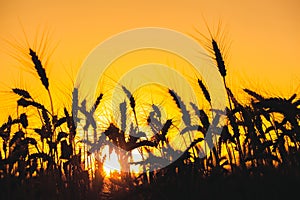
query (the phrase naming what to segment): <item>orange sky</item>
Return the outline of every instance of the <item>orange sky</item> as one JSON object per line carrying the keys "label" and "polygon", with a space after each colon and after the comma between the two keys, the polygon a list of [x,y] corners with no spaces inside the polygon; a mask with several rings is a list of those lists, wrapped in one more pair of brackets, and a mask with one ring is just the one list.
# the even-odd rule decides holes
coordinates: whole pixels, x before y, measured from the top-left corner
{"label": "orange sky", "polygon": [[[174,0],[153,0],[149,1],[139,0],[130,0],[124,1],[118,0],[88,0],[84,1],[74,0],[61,1],[57,0],[46,1],[30,0],[14,0],[8,1],[0,0],[0,43],[1,47],[0,56],[0,83],[1,91],[17,86],[24,86],[29,89],[35,89],[30,80],[32,76],[26,72],[21,72],[17,62],[9,56],[10,51],[8,45],[3,40],[13,41],[16,37],[20,43],[25,41],[20,22],[24,27],[26,34],[30,41],[34,40],[37,30],[43,31],[47,30],[53,33],[51,37],[52,46],[58,45],[52,57],[51,62],[47,69],[51,71],[50,78],[51,87],[61,87],[62,83],[71,81],[66,75],[67,73],[74,77],[83,60],[94,47],[106,38],[125,30],[142,27],[155,26],[169,28],[188,34],[197,35],[194,27],[207,34],[202,15],[207,19],[209,26],[214,27],[220,18],[228,32],[227,39],[233,41],[230,50],[230,57],[227,62],[229,85],[236,88],[248,87],[256,90],[265,91],[278,95],[282,94],[288,95],[299,90],[300,79],[298,62],[300,55],[299,47],[300,43],[300,2],[296,0],[257,0],[247,1],[229,0],[225,1],[209,0],[188,0],[184,1]],[[60,98],[58,94],[55,98]]]}

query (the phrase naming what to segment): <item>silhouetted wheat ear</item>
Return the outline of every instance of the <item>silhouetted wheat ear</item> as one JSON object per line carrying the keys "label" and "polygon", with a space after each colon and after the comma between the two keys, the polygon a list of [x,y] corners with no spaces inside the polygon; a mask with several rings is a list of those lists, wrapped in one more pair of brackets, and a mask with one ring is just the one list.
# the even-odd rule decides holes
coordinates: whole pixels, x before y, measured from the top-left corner
{"label": "silhouetted wheat ear", "polygon": [[126,116],[127,118],[126,114],[127,110],[127,105],[125,100],[124,102],[120,103],[119,108],[120,106],[120,111],[121,117],[120,115],[121,121],[121,128],[124,132],[126,129]]}
{"label": "silhouetted wheat ear", "polygon": [[177,95],[172,89],[169,89],[168,91],[169,93],[172,97],[176,104],[179,109],[181,109],[181,105]]}
{"label": "silhouetted wheat ear", "polygon": [[293,94],[287,101],[292,102],[297,96],[297,94]]}
{"label": "silhouetted wheat ear", "polygon": [[128,98],[130,102],[130,107],[132,108],[135,119],[135,121],[138,127],[138,122],[136,113],[135,109],[136,103],[132,93],[124,86],[122,86],[122,88],[124,92]]}
{"label": "silhouetted wheat ear", "polygon": [[22,98],[17,101],[18,106],[26,107],[31,106],[35,107],[39,109],[47,111],[45,107],[41,104],[33,101],[29,101],[22,97]]}
{"label": "silhouetted wheat ear", "polygon": [[12,124],[12,119],[10,115],[8,117],[8,121],[1,126],[0,128],[0,132],[2,132],[6,129],[9,129]]}
{"label": "silhouetted wheat ear", "polygon": [[100,94],[97,98],[93,106],[90,111],[90,113],[96,112],[95,111],[99,105],[103,97],[103,95],[101,92]]}
{"label": "silhouetted wheat ear", "polygon": [[200,109],[202,110],[199,110],[200,118],[200,120],[202,124],[206,129],[207,131],[210,124],[208,115],[206,114],[204,110]]}
{"label": "silhouetted wheat ear", "polygon": [[97,98],[94,105],[94,109],[96,110],[100,103],[103,97],[103,93],[101,93]]}
{"label": "silhouetted wheat ear", "polygon": [[258,100],[261,101],[265,100],[264,97],[253,91],[249,89],[245,89],[247,88],[243,89],[246,93]]}
{"label": "silhouetted wheat ear", "polygon": [[46,110],[42,110],[42,115],[44,122],[46,125],[47,126],[51,127],[50,126],[51,122],[50,123],[50,119]]}
{"label": "silhouetted wheat ear", "polygon": [[134,111],[135,113],[135,109],[134,109],[136,104],[135,105],[135,100],[133,96],[131,96],[130,99],[130,105],[134,110]]}
{"label": "silhouetted wheat ear", "polygon": [[190,103],[190,104],[196,115],[200,120],[200,111],[198,110],[200,110],[197,105],[191,102]]}
{"label": "silhouetted wheat ear", "polygon": [[135,105],[135,100],[133,96],[129,90],[124,86],[122,86],[122,88],[124,92],[130,101],[130,105],[133,110],[134,110],[136,103]]}
{"label": "silhouetted wheat ear", "polygon": [[[49,135],[50,138],[54,132],[52,130],[51,122],[47,112],[46,110],[42,110],[42,116],[44,123],[44,130],[41,131],[45,132],[43,133]],[[49,145],[50,148],[53,148],[50,145],[52,145],[50,141]]]}
{"label": "silhouetted wheat ear", "polygon": [[37,52],[34,52],[30,47],[30,53],[29,53],[30,55],[35,68],[39,76],[42,83],[46,89],[47,90],[49,90],[49,83],[48,79],[46,75],[45,69],[43,67],[41,62],[36,53]]}
{"label": "silhouetted wheat ear", "polygon": [[24,128],[27,128],[28,124],[28,122],[27,115],[24,113],[23,112],[20,116],[20,122]]}
{"label": "silhouetted wheat ear", "polygon": [[76,118],[77,118],[78,112],[78,88],[74,88],[72,94],[72,115]]}
{"label": "silhouetted wheat ear", "polygon": [[176,94],[176,92],[171,89],[168,90],[170,95],[171,95],[177,106],[180,110],[182,114],[182,119],[184,123],[186,126],[190,126],[191,124],[191,117],[189,111],[188,111],[186,106],[182,100],[181,101],[181,97]]}
{"label": "silhouetted wheat ear", "polygon": [[22,98],[18,100],[17,103],[18,105],[24,107],[28,107],[30,104],[31,106],[30,102],[23,98]]}
{"label": "silhouetted wheat ear", "polygon": [[151,105],[153,110],[156,114],[158,118],[161,118],[161,112],[159,108],[159,107],[154,104]]}
{"label": "silhouetted wheat ear", "polygon": [[172,119],[168,119],[164,125],[161,130],[161,134],[164,136],[166,136],[166,135],[170,128],[173,123]]}
{"label": "silhouetted wheat ear", "polygon": [[217,63],[217,66],[222,77],[225,77],[226,75],[226,69],[224,61],[220,50],[217,43],[214,39],[212,39],[212,43],[213,49],[215,55],[215,59]]}
{"label": "silhouetted wheat ear", "polygon": [[17,88],[13,88],[12,91],[16,94],[26,99],[31,99],[32,98],[30,94],[25,90]]}
{"label": "silhouetted wheat ear", "polygon": [[209,93],[207,89],[203,83],[202,80],[198,79],[198,83],[202,91],[204,96],[209,103],[211,104],[211,98]]}

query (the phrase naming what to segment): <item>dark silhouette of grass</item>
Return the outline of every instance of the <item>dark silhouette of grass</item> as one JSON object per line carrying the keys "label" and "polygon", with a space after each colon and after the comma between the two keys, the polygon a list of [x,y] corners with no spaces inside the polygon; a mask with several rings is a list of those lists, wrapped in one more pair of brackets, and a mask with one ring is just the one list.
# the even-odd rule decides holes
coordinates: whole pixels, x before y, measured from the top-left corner
{"label": "dark silhouette of grass", "polygon": [[[96,134],[97,127],[94,115],[105,94],[100,94],[96,100],[92,109],[87,111],[84,101],[78,103],[78,91],[74,88],[73,95],[72,110],[64,109],[64,114],[60,116],[53,112],[53,105],[51,100],[51,112],[42,104],[34,100],[28,91],[18,88],[11,89],[20,98],[17,102],[18,108],[23,107],[38,113],[41,120],[40,124],[33,122],[27,113],[21,113],[14,119],[9,116],[7,120],[0,128],[1,145],[0,170],[0,199],[7,199],[184,199],[202,198],[213,199],[285,199],[297,194],[297,187],[300,183],[300,129],[299,125],[300,117],[300,101],[295,94],[288,98],[278,97],[265,97],[249,89],[243,89],[252,102],[243,106],[226,85],[226,67],[217,43],[212,37],[212,49],[215,53],[215,59],[227,91],[229,102],[226,112],[226,123],[222,130],[218,144],[211,151],[208,155],[202,158],[198,156],[205,141],[208,128],[213,125],[215,129],[221,128],[212,121],[218,118],[217,113],[212,120],[205,111],[197,105],[190,103],[199,122],[191,121],[191,112],[175,91],[169,89],[168,93],[182,114],[182,119],[186,127],[180,134],[196,131],[201,133],[203,137],[194,138],[185,152],[178,152],[169,145],[169,132],[174,123],[172,119],[163,119],[160,110],[156,105],[152,105],[147,122],[153,133],[153,137],[147,138],[145,133],[139,131],[136,110],[136,102],[133,95],[125,87],[121,87],[129,100],[129,105],[134,113],[133,121],[127,114],[127,105],[125,100],[119,105],[121,116],[121,127],[112,122],[103,132],[99,138]],[[96,160],[93,164],[94,170],[87,170],[85,166],[90,165],[91,154],[101,150],[107,140],[127,151],[139,148],[148,153],[148,158],[144,158],[140,163],[143,167],[147,166],[154,171],[141,174],[137,177],[130,174],[121,174],[119,178],[111,177],[109,186],[104,184],[103,160]],[[51,99],[48,78],[44,69],[36,53],[30,48],[30,55],[40,78]],[[85,136],[81,141],[76,142],[78,113],[82,114],[87,118],[84,126]],[[211,103],[209,92],[202,81],[198,79],[198,84],[206,100]],[[156,148],[162,146],[165,150],[160,159],[151,152],[151,148]],[[130,154],[118,155],[123,168],[130,161]],[[161,169],[157,166],[169,161],[174,158],[173,163]],[[93,140],[87,137],[90,126],[94,132]],[[127,125],[130,120],[136,123],[131,123],[130,134],[126,133]],[[29,133],[34,131],[39,137],[34,137]],[[84,148],[88,145],[92,146],[89,152]],[[179,159],[174,159],[177,154]]]}

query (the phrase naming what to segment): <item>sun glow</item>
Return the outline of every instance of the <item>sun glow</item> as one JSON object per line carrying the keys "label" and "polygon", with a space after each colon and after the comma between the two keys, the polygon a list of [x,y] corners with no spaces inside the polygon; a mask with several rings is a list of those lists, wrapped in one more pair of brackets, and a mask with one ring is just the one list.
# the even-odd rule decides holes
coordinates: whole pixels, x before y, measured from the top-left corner
{"label": "sun glow", "polygon": [[107,177],[108,176],[112,175],[110,174],[114,172],[120,173],[121,171],[121,167],[118,156],[115,151],[114,149],[111,153],[110,155],[108,147],[107,145],[103,150],[102,156],[104,157],[103,169]]}
{"label": "sun glow", "polygon": [[[109,152],[109,149],[107,145],[106,147],[104,147],[101,157],[103,158],[103,170],[105,173],[107,177],[109,177],[113,174],[120,174],[122,173],[121,169],[121,165],[119,157],[115,150],[112,150],[112,152]],[[132,156],[131,159],[131,161],[132,163],[141,161],[142,159],[142,157],[140,153],[137,149],[135,149],[131,151]],[[128,164],[130,171],[131,174],[139,174],[142,170],[141,166],[137,164],[129,164],[128,162]]]}

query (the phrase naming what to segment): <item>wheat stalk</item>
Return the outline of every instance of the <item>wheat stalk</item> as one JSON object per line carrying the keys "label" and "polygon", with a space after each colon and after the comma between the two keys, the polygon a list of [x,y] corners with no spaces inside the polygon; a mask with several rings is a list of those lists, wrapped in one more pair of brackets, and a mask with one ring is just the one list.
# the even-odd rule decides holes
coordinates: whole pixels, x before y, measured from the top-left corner
{"label": "wheat stalk", "polygon": [[52,113],[52,117],[54,114],[53,103],[51,94],[49,88],[49,81],[47,76],[46,73],[45,69],[42,64],[41,61],[38,56],[37,53],[30,48],[29,49],[29,55],[30,55],[35,68],[42,83],[46,90],[47,90],[50,101],[51,111]]}

